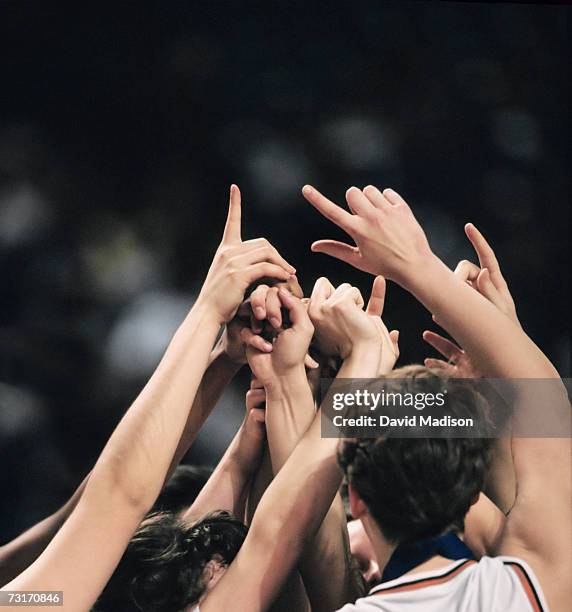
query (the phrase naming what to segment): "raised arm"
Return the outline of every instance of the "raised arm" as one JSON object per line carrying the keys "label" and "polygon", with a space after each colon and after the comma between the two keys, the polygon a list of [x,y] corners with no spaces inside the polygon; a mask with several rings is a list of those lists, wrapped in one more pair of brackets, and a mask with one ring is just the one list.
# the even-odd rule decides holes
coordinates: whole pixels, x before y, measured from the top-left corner
{"label": "raised arm", "polygon": [[[188,450],[205,421],[220,398],[224,390],[246,359],[244,346],[240,338],[240,329],[250,321],[251,307],[246,300],[240,307],[234,318],[226,325],[220,338],[209,357],[208,365],[198,389],[183,432],[166,478],[166,482]],[[42,553],[76,506],[85,488],[89,475],[82,482],[67,502],[54,513],[27,530],[10,542],[0,547],[0,585],[4,585],[24,571]]]}
{"label": "raised arm", "polygon": [[26,570],[5,587],[9,590],[64,590],[64,609],[76,611],[89,610],[112,573],[134,531],[155,500],[162,486],[187,420],[189,408],[192,404],[220,326],[233,318],[248,286],[260,278],[268,276],[286,280],[294,270],[263,240],[242,241],[240,235],[240,195],[237,188],[232,186],[229,213],[223,238],[196,303],[176,333],[158,367],[145,387],[116,428],[95,465],[80,501],[66,522],[40,557]]}
{"label": "raised arm", "polygon": [[245,350],[240,334],[242,328],[250,324],[252,312],[249,300],[245,300],[240,306],[231,321],[226,324],[218,341],[209,356],[208,364],[195,396],[184,430],[174,455],[169,473],[177,466],[186,454],[204,423],[218,402],[224,391],[239,370],[246,362]]}
{"label": "raised arm", "polygon": [[[382,276],[375,279],[366,311],[361,312],[364,302],[359,290],[346,283],[334,288],[327,278],[322,277],[317,280],[311,295],[308,313],[315,329],[314,338],[323,357],[344,359],[339,377],[352,377],[350,369],[359,361],[359,378],[375,378],[389,372],[393,367],[398,356],[397,331],[388,331],[381,318],[385,301],[386,284]],[[340,495],[338,492],[312,544],[306,548],[299,564],[307,590],[311,596],[312,610],[333,610],[364,595],[361,582],[356,581],[354,565],[351,559],[345,509]],[[351,354],[352,360],[346,358]]]}
{"label": "raised arm", "polygon": [[[354,187],[345,194],[353,215],[343,210],[310,187],[304,187],[304,196],[325,216],[344,229],[356,241],[356,246],[329,240],[314,243],[313,250],[327,253],[361,269],[376,274],[382,273],[400,284],[418,298],[444,327],[474,359],[477,367],[486,377],[558,379],[558,374],[552,364],[517,324],[450,270],[432,253],[424,233],[407,204],[394,190],[386,189],[382,192],[370,186],[361,191]],[[500,552],[518,556],[529,562],[537,574],[553,609],[567,609],[571,596],[571,588],[564,577],[572,574],[572,457],[569,404],[562,388],[556,384],[550,399],[539,399],[539,409],[552,412],[558,411],[562,419],[561,438],[514,438],[512,446],[518,493],[501,539]]]}
{"label": "raised arm", "polygon": [[[223,578],[201,604],[201,612],[217,612],[223,609],[258,611],[267,609],[281,585],[320,526],[341,481],[341,476],[335,456],[338,441],[333,438],[321,438],[321,417],[319,411],[301,440],[264,495],[257,510],[248,535],[238,555]],[[371,377],[370,364],[380,364],[380,343],[358,343],[356,339],[356,345],[346,357],[340,375],[348,377]],[[364,328],[370,325],[369,318],[357,304],[353,292],[347,292],[344,303],[337,306],[339,313],[355,320],[354,327],[347,327],[351,338],[360,338]]]}
{"label": "raised arm", "polygon": [[[465,225],[465,231],[478,256],[479,266],[466,260],[459,262],[454,273],[486,298],[501,312],[520,327],[515,304],[494,251],[482,234],[474,225],[469,223]],[[512,420],[508,421],[502,436],[498,437],[493,448],[493,456],[484,491],[504,515],[508,515],[514,504],[517,490],[512,453]],[[423,335],[424,340],[439,352],[447,360],[429,358],[424,361],[426,366],[438,369],[448,376],[460,378],[482,378],[481,373],[468,352],[442,336],[431,331],[425,331]],[[494,542],[498,544],[498,524],[504,522],[488,501],[479,504],[478,512],[473,510],[468,516],[466,523],[474,541],[480,536],[481,542]],[[483,527],[492,526],[492,533],[478,533],[478,526]],[[484,520],[486,512],[490,513],[490,520]],[[480,520],[471,520],[476,516]]]}
{"label": "raised arm", "polygon": [[184,520],[191,523],[199,519],[205,514],[218,510],[227,510],[242,520],[244,513],[245,502],[250,483],[260,464],[265,436],[265,428],[264,424],[265,416],[264,410],[259,408],[247,409],[243,423],[211,476],[193,503],[184,515]]}
{"label": "raised arm", "polygon": [[[248,362],[253,374],[262,386],[265,396],[266,428],[271,477],[279,472],[312,421],[315,413],[313,398],[307,379],[304,363],[313,329],[306,312],[306,308],[300,300],[286,294],[271,291],[267,294],[266,311],[274,321],[274,328],[281,326],[281,319],[275,318],[283,308],[291,327],[282,330],[276,338],[271,353],[257,350],[254,343],[257,336],[251,329],[244,329],[242,333],[244,341],[252,346],[247,351]],[[272,610],[308,610],[308,599],[298,571],[294,570],[290,574],[273,603]],[[273,296],[277,301],[277,305],[272,304]],[[253,293],[253,305],[257,301]]]}

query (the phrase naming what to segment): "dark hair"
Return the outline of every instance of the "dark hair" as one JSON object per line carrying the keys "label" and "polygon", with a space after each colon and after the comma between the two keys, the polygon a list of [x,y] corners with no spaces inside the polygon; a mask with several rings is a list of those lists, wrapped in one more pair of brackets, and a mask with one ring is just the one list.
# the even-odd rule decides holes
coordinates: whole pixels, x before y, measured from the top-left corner
{"label": "dark hair", "polygon": [[214,559],[225,565],[229,565],[238,553],[247,533],[247,527],[228,512],[218,511],[209,514],[190,526],[185,524],[179,517],[170,513],[150,514],[142,523],[131,540],[119,564],[96,604],[95,612],[177,612],[198,601],[205,589],[203,578],[204,569],[208,562]]}
{"label": "dark hair", "polygon": [[[465,516],[482,488],[490,461],[491,440],[485,437],[473,438],[442,437],[438,438],[393,438],[390,431],[378,438],[345,440],[340,446],[337,459],[352,487],[363,501],[386,539],[393,543],[402,543],[436,536],[448,530],[462,530]],[[415,385],[415,391],[438,392],[445,380],[435,372],[422,366],[408,366],[393,371],[387,378],[388,390],[408,393]],[[486,402],[470,385],[456,384],[449,389],[448,406],[453,416],[466,417],[486,414]]]}
{"label": "dark hair", "polygon": [[212,473],[212,468],[204,466],[182,465],[177,466],[170,478],[164,486],[151,511],[152,512],[168,512],[177,513],[187,509],[194,501]]}

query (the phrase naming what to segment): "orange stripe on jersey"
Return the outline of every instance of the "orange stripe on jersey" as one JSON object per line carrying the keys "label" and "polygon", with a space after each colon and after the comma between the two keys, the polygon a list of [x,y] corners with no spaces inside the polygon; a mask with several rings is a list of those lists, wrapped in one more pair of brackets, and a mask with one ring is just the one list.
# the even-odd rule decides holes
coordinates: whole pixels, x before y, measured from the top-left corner
{"label": "orange stripe on jersey", "polygon": [[372,595],[382,595],[388,593],[394,594],[395,593],[409,591],[444,583],[454,578],[471,565],[478,563],[474,560],[466,560],[466,561],[457,566],[444,574],[411,581],[375,591]]}
{"label": "orange stripe on jersey", "polygon": [[518,577],[525,593],[530,602],[534,612],[543,612],[543,608],[537,593],[528,575],[522,566],[514,562],[509,562],[505,561],[504,564],[509,566],[514,571]]}

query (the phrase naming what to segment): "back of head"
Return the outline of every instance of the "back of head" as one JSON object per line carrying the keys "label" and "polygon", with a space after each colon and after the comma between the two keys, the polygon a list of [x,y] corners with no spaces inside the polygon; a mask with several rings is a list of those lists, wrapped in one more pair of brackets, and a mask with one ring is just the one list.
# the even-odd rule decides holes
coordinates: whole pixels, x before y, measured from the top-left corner
{"label": "back of head", "polygon": [[177,612],[198,601],[205,590],[204,570],[207,564],[214,559],[225,566],[231,563],[240,549],[247,532],[246,526],[228,512],[218,511],[207,515],[192,525],[187,525],[176,515],[168,513],[150,514],[142,523],[131,540],[119,564],[95,606],[96,612]]}
{"label": "back of head", "polygon": [[[393,437],[391,431],[377,438],[345,440],[340,446],[338,458],[351,486],[363,501],[386,539],[393,543],[404,543],[435,536],[449,530],[462,530],[465,516],[482,488],[490,460],[491,439],[485,438],[456,438],[452,437],[424,438]],[[387,378],[386,390],[403,393],[416,392],[437,393],[442,387],[444,379],[435,372],[422,366],[408,366],[393,371]],[[486,414],[487,406],[485,400],[469,385],[457,384],[452,386],[448,398],[448,408],[452,416],[462,418]]]}
{"label": "back of head", "polygon": [[152,509],[152,512],[167,512],[178,513],[185,510],[191,506],[194,501],[212,473],[212,469],[205,466],[198,466],[181,464],[177,466],[172,475],[164,486]]}

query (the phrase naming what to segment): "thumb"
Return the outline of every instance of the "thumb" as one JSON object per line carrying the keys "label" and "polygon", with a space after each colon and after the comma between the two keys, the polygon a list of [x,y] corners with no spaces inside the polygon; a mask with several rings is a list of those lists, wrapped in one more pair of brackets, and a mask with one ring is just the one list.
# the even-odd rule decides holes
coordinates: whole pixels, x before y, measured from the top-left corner
{"label": "thumb", "polygon": [[478,276],[476,284],[479,291],[482,295],[499,308],[501,300],[500,294],[498,292],[491,279],[489,269],[487,268],[483,268]]}
{"label": "thumb", "polygon": [[312,252],[325,254],[331,256],[347,263],[353,266],[357,266],[357,261],[360,255],[358,248],[335,240],[320,240],[313,243],[311,247]]}
{"label": "thumb", "polygon": [[394,347],[395,355],[398,357],[400,354],[399,346],[398,342],[399,338],[399,330],[392,330],[389,334],[389,335]]}

